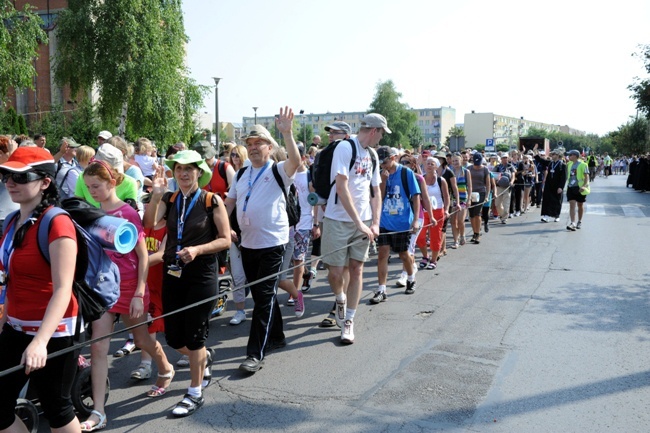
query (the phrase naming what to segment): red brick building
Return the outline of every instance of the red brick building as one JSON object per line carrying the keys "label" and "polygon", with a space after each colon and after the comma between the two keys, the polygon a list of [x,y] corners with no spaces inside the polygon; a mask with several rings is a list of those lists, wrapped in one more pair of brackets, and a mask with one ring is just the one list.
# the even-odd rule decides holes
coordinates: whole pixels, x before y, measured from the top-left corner
{"label": "red brick building", "polygon": [[68,4],[67,0],[15,0],[15,6],[16,10],[22,10],[27,3],[33,6],[35,11],[44,21],[44,27],[49,39],[48,45],[40,44],[38,50],[38,58],[34,59],[36,74],[32,82],[33,89],[26,89],[20,90],[10,89],[8,94],[9,104],[15,108],[18,114],[22,114],[29,125],[44,113],[49,111],[52,105],[57,104],[65,111],[73,110],[76,106],[76,101],[70,97],[69,87],[61,88],[54,83],[54,74],[52,68],[52,58],[56,52],[57,44],[55,32],[57,15],[60,11],[66,8]]}

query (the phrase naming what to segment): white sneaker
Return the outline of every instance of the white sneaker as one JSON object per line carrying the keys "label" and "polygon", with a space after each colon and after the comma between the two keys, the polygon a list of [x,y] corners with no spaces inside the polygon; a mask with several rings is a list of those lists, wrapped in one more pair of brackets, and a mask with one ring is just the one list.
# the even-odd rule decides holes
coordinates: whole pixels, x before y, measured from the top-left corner
{"label": "white sneaker", "polygon": [[336,303],[336,307],[335,316],[336,322],[339,327],[343,328],[344,323],[347,309],[346,305],[347,300],[344,294],[344,299],[340,301],[337,298]]}
{"label": "white sneaker", "polygon": [[242,322],[246,320],[246,315],[245,311],[241,310],[237,310],[235,314],[232,318],[229,323],[232,325],[238,325]]}
{"label": "white sneaker", "polygon": [[396,285],[398,287],[405,287],[406,285],[407,277],[406,273],[402,273],[399,279],[397,280]]}
{"label": "white sneaker", "polygon": [[350,344],[354,343],[353,321],[351,320],[345,320],[344,325],[342,328],[341,339],[341,343],[344,344]]}
{"label": "white sneaker", "polygon": [[557,216],[554,220],[554,222],[559,222],[560,220],[559,216],[558,218]]}
{"label": "white sneaker", "polygon": [[546,216],[542,216],[541,218],[541,222],[547,223],[548,221],[547,217]]}

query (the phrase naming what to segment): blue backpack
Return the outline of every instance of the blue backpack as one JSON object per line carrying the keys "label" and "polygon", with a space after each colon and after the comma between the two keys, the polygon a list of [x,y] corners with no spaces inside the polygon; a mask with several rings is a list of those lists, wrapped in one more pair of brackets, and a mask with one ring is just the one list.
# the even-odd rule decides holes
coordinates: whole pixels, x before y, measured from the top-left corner
{"label": "blue backpack", "polygon": [[[79,306],[79,313],[86,324],[98,319],[107,311],[114,306],[120,295],[120,275],[118,267],[108,256],[99,242],[85,229],[71,217],[76,230],[77,242],[77,252],[75,274],[73,285],[73,290]],[[38,230],[37,237],[40,252],[45,260],[50,264],[49,243],[49,233],[52,221],[57,216],[63,214],[70,216],[65,210],[57,207],[52,207],[44,212]],[[6,218],[4,225],[4,233],[19,212],[15,211]]]}

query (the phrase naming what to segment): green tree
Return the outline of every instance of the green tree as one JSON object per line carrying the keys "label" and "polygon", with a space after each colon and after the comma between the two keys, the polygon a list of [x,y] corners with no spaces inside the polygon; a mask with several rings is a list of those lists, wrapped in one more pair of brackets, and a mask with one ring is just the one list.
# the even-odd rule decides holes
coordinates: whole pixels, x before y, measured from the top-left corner
{"label": "green tree", "polygon": [[410,111],[407,104],[400,102],[402,94],[397,91],[392,80],[383,82],[379,82],[376,87],[376,92],[370,106],[368,111],[381,114],[386,118],[388,126],[391,130],[393,134],[384,134],[380,144],[397,148],[399,144],[410,143],[409,138],[409,133],[412,127],[416,125],[417,115]]}
{"label": "green tree", "polygon": [[47,44],[48,40],[46,33],[42,30],[43,20],[37,15],[32,12],[33,8],[30,4],[25,5],[22,11],[15,10],[14,1],[6,0],[0,0],[0,66],[0,102],[5,100],[9,86],[20,89],[27,88],[33,88],[33,78],[36,73],[33,60],[37,57],[39,43]]}
{"label": "green tree", "polygon": [[312,142],[314,135],[313,129],[312,125],[303,125],[301,124],[299,129],[295,138],[296,141],[301,141],[308,147]]}
{"label": "green tree", "polygon": [[99,128],[96,114],[92,102],[88,99],[84,98],[73,110],[69,117],[68,125],[67,129],[70,135],[80,144],[93,145],[96,143],[96,139]]}
{"label": "green tree", "polygon": [[413,124],[408,132],[408,140],[411,148],[416,149],[424,143],[424,136],[421,129],[415,124]]}
{"label": "green tree", "polygon": [[450,145],[450,138],[453,137],[465,137],[464,128],[459,126],[455,126],[451,128],[450,129],[446,138],[444,144],[449,147]]}
{"label": "green tree", "polygon": [[40,119],[31,124],[32,134],[37,133],[45,134],[47,138],[47,143],[46,147],[52,151],[56,152],[59,146],[59,142],[62,137],[71,135],[66,125],[66,119],[61,106],[56,104],[51,106],[51,111],[44,113]]}
{"label": "green tree", "polygon": [[189,140],[195,131],[192,119],[209,87],[198,85],[187,77],[187,70],[184,65],[185,47],[188,39],[185,34],[180,0],[114,0],[110,1],[88,0],[69,0],[67,9],[60,12],[57,27],[59,49],[55,58],[57,83],[70,85],[73,94],[90,90],[95,84],[99,91],[98,114],[104,123],[114,123],[117,118],[125,118],[127,137],[146,136],[157,142],[161,149],[179,140]]}
{"label": "green tree", "polygon": [[637,118],[633,118],[624,125],[620,126],[618,130],[609,134],[610,139],[605,142],[597,149],[599,154],[605,151],[619,154],[624,154],[629,155],[642,153],[648,150],[648,144],[647,133],[649,125],[648,119],[641,117]]}
{"label": "green tree", "polygon": [[[636,100],[637,109],[644,114],[646,118],[650,118],[650,77],[646,76],[647,77],[635,77],[633,83],[628,86],[628,88],[632,93],[631,98]],[[650,74],[650,44],[639,45],[639,52],[632,54],[639,58],[643,63],[646,74]]]}
{"label": "green tree", "polygon": [[5,125],[7,134],[19,134],[18,117],[16,112],[13,107],[9,107],[5,114]]}
{"label": "green tree", "polygon": [[26,122],[24,116],[20,115],[19,115],[17,119],[18,121],[18,133],[20,134],[24,134],[24,135],[28,134],[28,130]]}

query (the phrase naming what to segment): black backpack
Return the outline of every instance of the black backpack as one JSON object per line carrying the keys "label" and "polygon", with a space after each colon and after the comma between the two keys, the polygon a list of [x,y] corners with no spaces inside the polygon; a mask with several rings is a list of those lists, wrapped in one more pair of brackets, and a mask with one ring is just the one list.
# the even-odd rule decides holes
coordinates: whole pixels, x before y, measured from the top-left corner
{"label": "black backpack", "polygon": [[[317,154],[314,162],[310,168],[310,172],[312,185],[316,193],[322,198],[328,200],[332,187],[335,182],[331,182],[330,178],[333,155],[336,148],[342,141],[346,141],[350,143],[352,151],[352,156],[349,167],[351,171],[356,160],[357,152],[356,146],[354,140],[349,139],[335,141],[331,143]],[[374,173],[377,164],[377,160],[375,156],[375,152],[369,148],[371,154],[372,164],[372,172]],[[371,196],[375,196],[371,186]],[[335,204],[337,201],[337,197],[335,197]]]}

